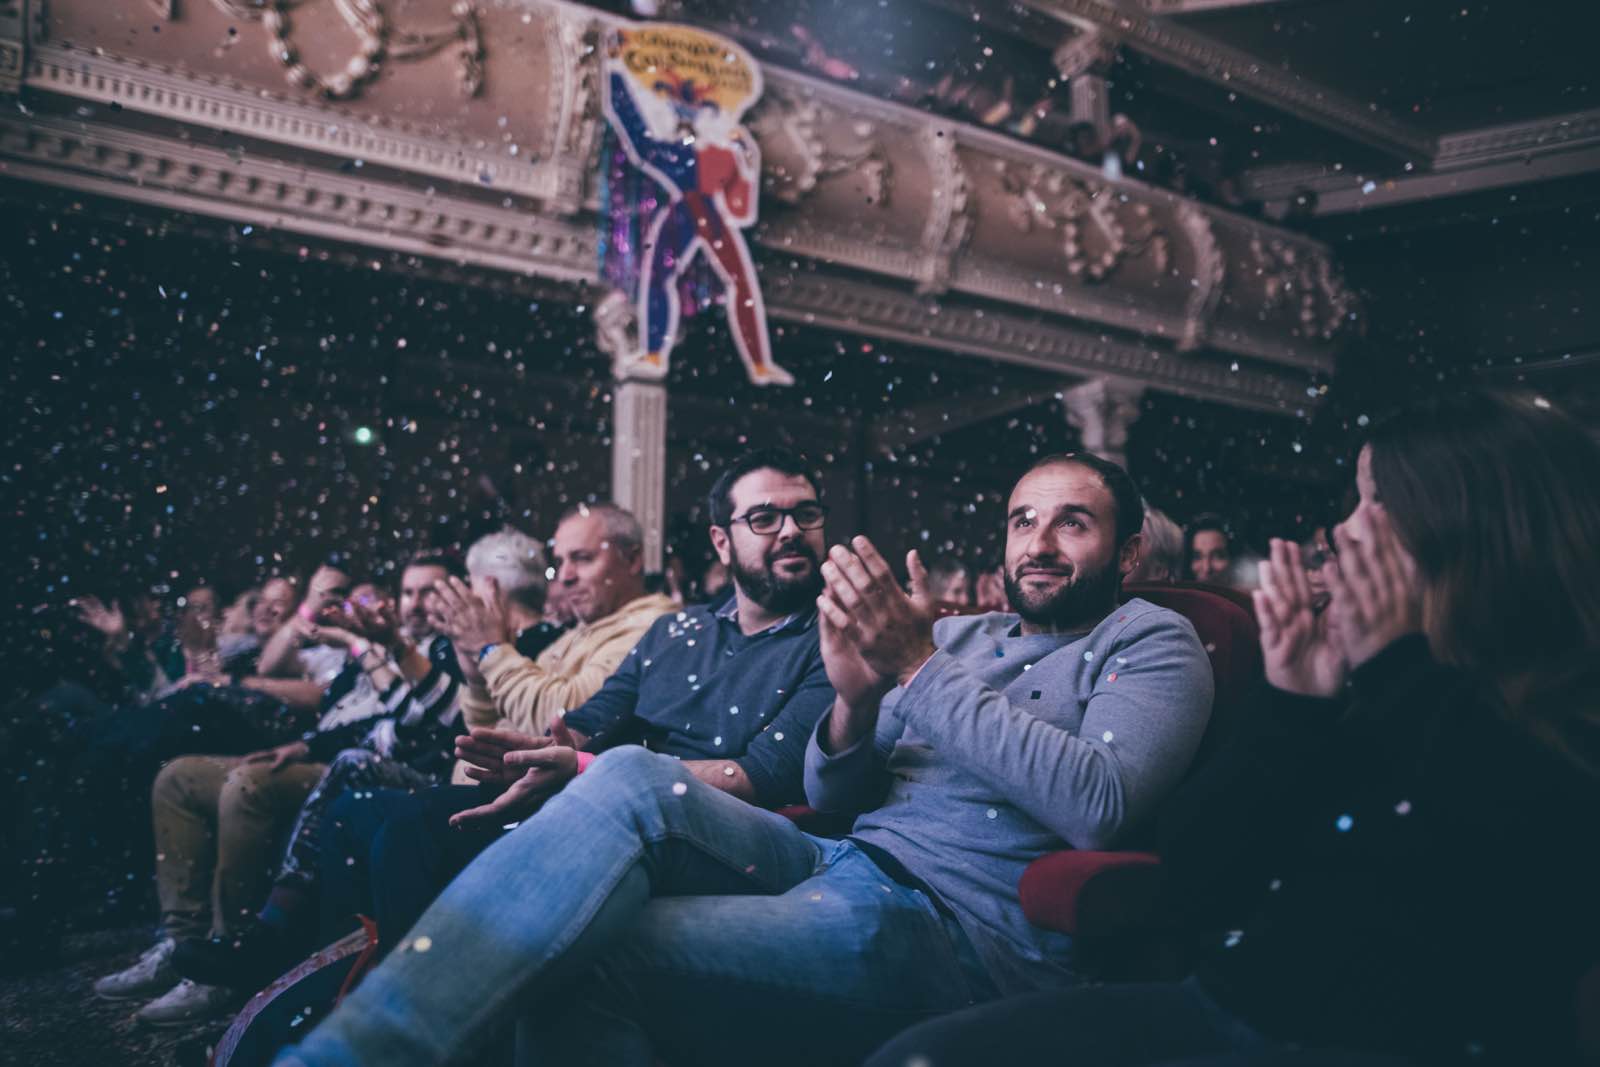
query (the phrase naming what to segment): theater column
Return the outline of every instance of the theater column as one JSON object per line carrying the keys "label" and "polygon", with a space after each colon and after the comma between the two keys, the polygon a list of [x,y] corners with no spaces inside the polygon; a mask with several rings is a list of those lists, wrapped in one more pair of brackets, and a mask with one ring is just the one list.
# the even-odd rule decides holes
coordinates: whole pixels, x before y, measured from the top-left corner
{"label": "theater column", "polygon": [[666,460],[667,388],[662,382],[624,379],[615,384],[613,400],[612,469],[612,495],[615,502],[633,512],[643,528],[645,570],[650,573],[661,572],[663,565]]}
{"label": "theater column", "polygon": [[1082,446],[1085,450],[1127,467],[1126,449],[1130,428],[1141,412],[1140,403],[1145,387],[1133,383],[1107,378],[1095,378],[1068,389],[1061,396],[1068,423],[1079,433]]}
{"label": "theater column", "polygon": [[1108,77],[1115,59],[1116,43],[1097,30],[1085,30],[1070,38],[1057,48],[1052,59],[1060,76],[1067,81],[1071,122],[1090,122],[1102,137],[1106,136],[1110,127]]}

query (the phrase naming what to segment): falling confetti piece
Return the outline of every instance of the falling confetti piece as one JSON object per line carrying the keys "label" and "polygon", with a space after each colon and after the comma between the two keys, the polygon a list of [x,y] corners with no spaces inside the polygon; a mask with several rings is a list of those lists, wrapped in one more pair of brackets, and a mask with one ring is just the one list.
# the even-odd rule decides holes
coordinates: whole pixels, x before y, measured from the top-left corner
{"label": "falling confetti piece", "polygon": [[1411,803],[1407,800],[1402,800],[1395,805],[1394,810],[1397,815],[1404,816],[1409,815],[1412,809]]}
{"label": "falling confetti piece", "polygon": [[997,809],[990,807],[986,812],[986,818],[992,820],[997,819],[998,815]]}
{"label": "falling confetti piece", "polygon": [[1102,735],[1102,740],[1107,743],[1110,743],[1113,739],[1113,731],[1107,730]]}
{"label": "falling confetti piece", "polygon": [[1235,947],[1241,942],[1243,935],[1243,931],[1237,930],[1229,931],[1224,941],[1224,947],[1229,948]]}
{"label": "falling confetti piece", "polygon": [[1349,832],[1353,827],[1353,818],[1347,814],[1341,814],[1336,821],[1336,828],[1341,832]]}
{"label": "falling confetti piece", "polygon": [[415,938],[412,943],[412,947],[415,952],[421,953],[429,951],[432,946],[431,938],[426,935],[422,935]]}
{"label": "falling confetti piece", "polygon": [[681,796],[686,794],[688,787],[684,782],[673,783],[672,792],[676,795]]}

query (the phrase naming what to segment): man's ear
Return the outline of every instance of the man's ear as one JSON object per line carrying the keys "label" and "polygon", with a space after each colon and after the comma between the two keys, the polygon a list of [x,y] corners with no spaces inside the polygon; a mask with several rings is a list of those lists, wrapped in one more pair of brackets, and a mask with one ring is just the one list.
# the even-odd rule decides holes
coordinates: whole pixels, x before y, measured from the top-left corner
{"label": "man's ear", "polygon": [[1143,540],[1142,533],[1136,533],[1125,542],[1120,550],[1118,566],[1120,575],[1124,578],[1137,567],[1143,550]]}
{"label": "man's ear", "polygon": [[711,525],[708,529],[710,539],[719,560],[725,567],[731,566],[732,555],[731,542],[728,529],[717,525]]}

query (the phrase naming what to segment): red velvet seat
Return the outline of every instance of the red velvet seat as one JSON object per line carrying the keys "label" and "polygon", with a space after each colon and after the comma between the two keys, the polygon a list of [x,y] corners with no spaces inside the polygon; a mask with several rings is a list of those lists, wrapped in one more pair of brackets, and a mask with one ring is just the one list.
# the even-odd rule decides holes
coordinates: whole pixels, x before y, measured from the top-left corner
{"label": "red velvet seat", "polygon": [[[1041,857],[1026,869],[1018,889],[1025,915],[1037,926],[1084,937],[1099,938],[1149,926],[1159,886],[1159,857],[1148,852],[1064,850]],[[1230,588],[1187,582],[1170,584],[1141,584],[1124,587],[1125,597],[1137,597],[1183,614],[1194,626],[1211,661],[1215,679],[1214,710],[1194,766],[1199,767],[1232,731],[1263,674],[1258,632],[1249,596]]]}

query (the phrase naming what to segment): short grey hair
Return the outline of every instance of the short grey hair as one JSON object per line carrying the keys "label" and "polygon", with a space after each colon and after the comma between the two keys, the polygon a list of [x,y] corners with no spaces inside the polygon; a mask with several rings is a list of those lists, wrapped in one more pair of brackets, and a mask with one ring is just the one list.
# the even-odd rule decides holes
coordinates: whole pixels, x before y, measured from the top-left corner
{"label": "short grey hair", "polygon": [[509,526],[481,538],[471,546],[466,556],[466,567],[469,575],[491,577],[510,598],[532,611],[542,611],[547,597],[546,558],[541,543],[519,530]]}
{"label": "short grey hair", "polygon": [[594,515],[601,519],[605,529],[606,540],[624,556],[630,557],[642,551],[644,536],[642,526],[632,512],[618,505],[608,502],[576,504],[562,514],[559,521],[563,523],[572,517]]}
{"label": "short grey hair", "polygon": [[1184,535],[1180,527],[1165,513],[1147,504],[1142,530],[1140,562],[1135,572],[1128,577],[1133,581],[1174,581],[1185,574]]}

